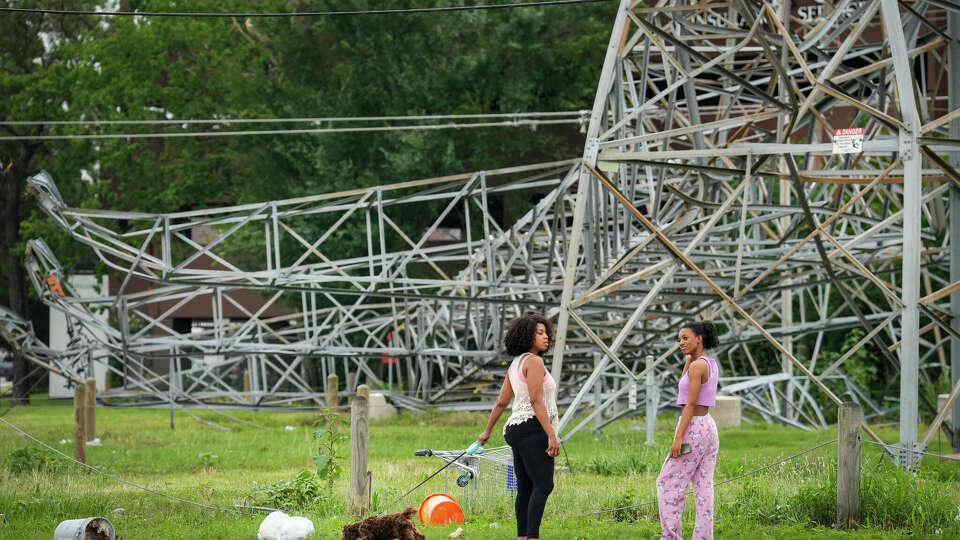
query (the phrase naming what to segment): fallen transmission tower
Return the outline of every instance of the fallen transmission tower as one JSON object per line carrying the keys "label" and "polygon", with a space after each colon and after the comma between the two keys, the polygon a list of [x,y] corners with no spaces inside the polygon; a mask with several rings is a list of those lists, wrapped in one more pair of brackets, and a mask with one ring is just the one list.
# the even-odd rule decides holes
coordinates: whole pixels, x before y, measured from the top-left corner
{"label": "fallen transmission tower", "polygon": [[[261,403],[310,398],[338,368],[351,374],[347,392],[361,380],[384,385],[402,407],[486,408],[504,373],[499,342],[505,320],[532,309],[558,318],[551,370],[565,391],[564,436],[638,412],[636,401],[653,369],[675,379],[680,359],[673,344],[678,327],[689,318],[714,318],[722,327],[722,390],[740,396],[746,409],[766,419],[803,427],[828,425],[824,405],[854,398],[876,416],[893,402],[901,415],[898,459],[911,465],[938,429],[960,439],[919,390],[945,370],[952,370],[951,404],[960,392],[960,347],[946,348],[960,333],[960,297],[960,258],[950,251],[950,239],[960,232],[960,206],[952,199],[960,180],[960,82],[945,67],[957,65],[960,16],[950,3],[917,2],[907,11],[893,0],[843,1],[814,12],[761,1],[697,5],[662,2],[648,8],[623,0],[612,28],[582,159],[418,181],[235,207],[163,214],[68,209],[48,175],[37,175],[30,182],[45,212],[123,278],[123,286],[105,302],[117,312],[120,328],[106,341],[128,359],[191,357],[213,359],[188,369],[191,394]],[[866,345],[878,355],[874,361],[899,378],[899,388],[860,388],[845,371],[848,360]],[[488,196],[507,191],[535,194],[540,201],[506,230],[492,214]],[[184,304],[197,300],[212,305],[211,329],[205,334],[180,333],[165,323]],[[263,375],[250,390],[210,375],[233,361]],[[854,327],[862,333],[855,344],[825,366],[824,341]],[[226,313],[241,289],[266,295],[260,310],[236,315]],[[324,250],[324,243],[337,233],[359,236],[358,253],[346,256]],[[403,218],[437,204],[436,220],[413,230]],[[431,242],[450,215],[460,220],[459,237]],[[920,403],[938,416],[921,439],[917,434]],[[208,244],[195,241],[187,231],[201,225],[218,233]],[[147,293],[126,293],[133,279],[158,284]],[[44,293],[49,305],[65,310],[72,301]],[[270,306],[283,306],[284,315],[262,316]]]}

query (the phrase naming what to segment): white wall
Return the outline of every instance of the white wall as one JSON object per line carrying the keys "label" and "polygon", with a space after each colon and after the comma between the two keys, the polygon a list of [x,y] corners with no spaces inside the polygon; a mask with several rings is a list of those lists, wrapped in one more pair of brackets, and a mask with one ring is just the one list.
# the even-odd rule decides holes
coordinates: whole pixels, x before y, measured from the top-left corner
{"label": "white wall", "polygon": [[[66,278],[75,294],[85,298],[102,296],[106,293],[108,284],[106,275],[103,277],[99,293],[94,289],[96,282],[96,276],[92,274],[76,274]],[[56,350],[65,350],[69,342],[65,317],[62,313],[54,309],[49,309],[49,346]],[[63,377],[51,372],[49,376],[50,398],[72,398],[74,394],[72,389],[67,388],[67,380]],[[94,363],[94,377],[96,378],[98,391],[103,391],[107,371],[105,366],[99,363]],[[95,316],[106,321],[108,314],[103,313]],[[93,356],[97,356],[96,351]]]}

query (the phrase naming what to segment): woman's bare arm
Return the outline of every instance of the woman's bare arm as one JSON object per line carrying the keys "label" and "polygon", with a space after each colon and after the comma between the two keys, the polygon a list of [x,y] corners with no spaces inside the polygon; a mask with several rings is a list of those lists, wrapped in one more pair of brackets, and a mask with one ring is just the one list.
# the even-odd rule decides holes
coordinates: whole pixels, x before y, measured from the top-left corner
{"label": "woman's bare arm", "polygon": [[504,411],[510,403],[514,395],[508,375],[505,379],[497,399],[491,411],[490,416],[485,431],[481,433],[477,440],[482,444],[486,444],[489,439],[492,429],[497,422]]}

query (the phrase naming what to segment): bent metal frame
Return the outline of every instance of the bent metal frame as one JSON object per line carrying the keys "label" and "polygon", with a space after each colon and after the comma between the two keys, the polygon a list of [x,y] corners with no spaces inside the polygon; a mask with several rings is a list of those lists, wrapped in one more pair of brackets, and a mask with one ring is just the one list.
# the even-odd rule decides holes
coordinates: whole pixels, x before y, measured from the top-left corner
{"label": "bent metal frame", "polygon": [[[765,419],[802,427],[826,425],[821,403],[853,398],[872,416],[900,408],[900,442],[888,450],[909,467],[940,429],[959,447],[960,434],[944,420],[950,409],[960,419],[960,347],[949,347],[960,335],[960,255],[949,248],[960,227],[960,77],[947,76],[960,57],[960,5],[946,0],[899,3],[894,0],[776,3],[739,0],[696,4],[662,1],[650,6],[622,0],[611,32],[581,159],[394,184],[289,200],[165,215],[68,208],[45,172],[29,181],[44,210],[74,238],[90,246],[124,280],[117,294],[92,300],[59,295],[46,284],[50,274],[63,278],[52,254],[39,240],[30,245],[31,277],[47,304],[72,316],[95,339],[120,359],[127,386],[161,401],[179,396],[262,407],[318,397],[327,375],[342,366],[348,393],[362,380],[385,386],[401,407],[486,408],[505,371],[499,343],[504,323],[523,311],[538,310],[558,320],[550,371],[562,382],[563,437],[639,412],[636,399],[677,374],[676,330],[685,319],[712,318],[723,326],[721,391],[740,396],[744,407]],[[868,344],[897,376],[876,401],[844,372],[845,361]],[[540,200],[508,229],[500,229],[487,198],[493,193],[535,194]],[[206,333],[178,333],[165,322],[195,298],[210,303],[214,319]],[[821,351],[827,335],[859,327],[863,337],[826,366]],[[239,320],[223,316],[236,290],[260,290],[264,304]],[[834,129],[863,127],[862,152],[833,154]],[[939,410],[920,391],[942,373],[952,373],[948,405]],[[322,246],[334,234],[359,236],[360,253],[341,257]],[[441,211],[425,232],[403,219],[430,204]],[[430,239],[454,215],[460,222],[461,237],[437,244]],[[224,376],[225,368],[241,364],[251,376],[246,388]],[[219,233],[208,244],[194,241],[187,230],[202,224]],[[119,321],[115,328],[87,315],[96,306],[109,308]],[[920,405],[937,415],[921,438],[917,430]],[[157,284],[145,293],[124,292],[132,277]],[[669,405],[672,385],[664,384],[656,405]],[[776,355],[776,369],[765,369],[758,355]],[[170,362],[166,376],[155,371],[157,357]],[[263,313],[279,305],[287,314],[268,318]],[[262,257],[234,248],[256,244]],[[799,16],[797,4],[818,7]]]}

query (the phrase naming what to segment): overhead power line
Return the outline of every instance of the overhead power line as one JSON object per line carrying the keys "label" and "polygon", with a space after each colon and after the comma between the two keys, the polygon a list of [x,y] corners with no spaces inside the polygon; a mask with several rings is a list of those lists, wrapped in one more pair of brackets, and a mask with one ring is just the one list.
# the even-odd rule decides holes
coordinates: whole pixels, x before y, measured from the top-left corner
{"label": "overhead power line", "polygon": [[281,12],[267,13],[227,13],[205,12],[133,12],[111,11],[67,10],[30,8],[20,8],[2,7],[0,11],[24,13],[66,15],[132,16],[149,17],[206,17],[210,18],[227,17],[240,17],[244,18],[265,17],[325,17],[332,16],[406,14],[485,10],[536,7],[544,7],[564,5],[606,2],[610,0],[550,0],[552,1],[464,6],[454,6],[425,8],[365,10],[286,13]]}
{"label": "overhead power line", "polygon": [[508,113],[464,114],[425,115],[358,117],[310,117],[288,118],[228,118],[188,119],[118,120],[18,120],[0,121],[0,125],[19,126],[44,125],[70,125],[91,126],[114,125],[181,125],[204,124],[243,124],[266,123],[308,123],[361,122],[444,120],[459,120],[493,118],[510,119],[524,119],[570,117],[581,117],[589,112],[587,109],[578,111]]}
{"label": "overhead power line", "polygon": [[581,120],[577,118],[569,119],[543,120],[520,119],[511,121],[478,123],[456,123],[425,125],[379,126],[344,128],[321,128],[278,130],[209,131],[201,132],[134,133],[114,134],[85,134],[0,136],[0,141],[35,140],[107,139],[136,138],[216,137],[235,136],[270,135],[318,134],[327,133],[374,132],[381,131],[459,129],[490,127],[517,127],[524,126],[535,127],[539,125],[568,124],[581,124]]}

